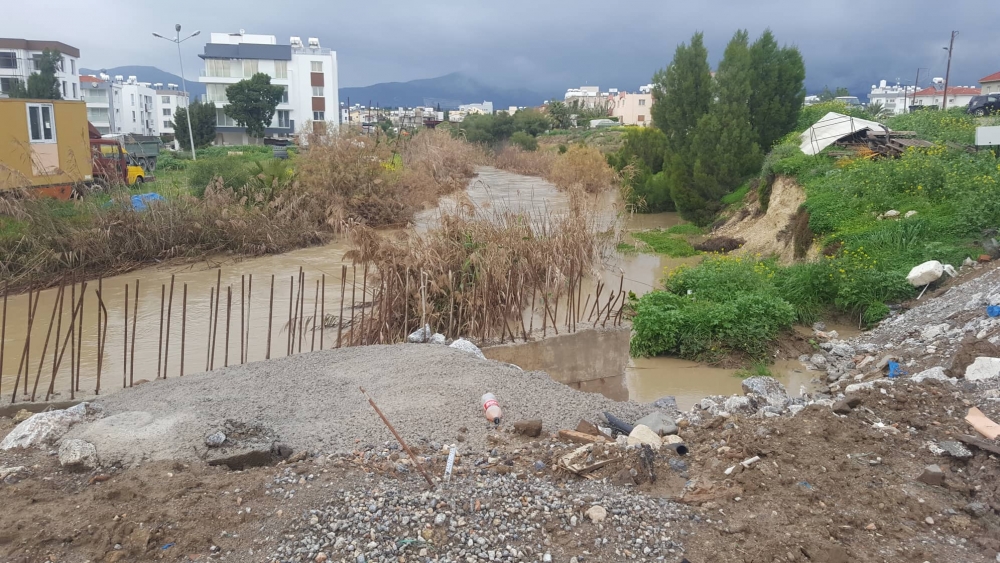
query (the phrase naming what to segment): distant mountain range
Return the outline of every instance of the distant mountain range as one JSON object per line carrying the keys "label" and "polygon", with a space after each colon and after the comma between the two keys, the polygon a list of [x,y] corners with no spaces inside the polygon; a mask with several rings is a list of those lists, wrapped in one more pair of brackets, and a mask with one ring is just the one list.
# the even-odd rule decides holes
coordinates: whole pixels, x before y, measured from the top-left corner
{"label": "distant mountain range", "polygon": [[[341,102],[369,104],[385,107],[440,106],[444,109],[453,109],[462,104],[491,101],[496,109],[504,109],[510,106],[537,106],[547,99],[545,95],[526,89],[508,89],[487,85],[465,74],[458,72],[439,77],[402,82],[389,82],[360,87],[340,88],[339,93]],[[136,66],[132,65],[103,69],[105,73],[113,77],[119,75],[124,77],[135,76],[139,82],[181,84],[180,76],[149,66]],[[187,74],[187,90],[196,97],[205,93],[205,85],[197,82],[198,76]],[[99,75],[103,70],[81,68],[81,74]]]}
{"label": "distant mountain range", "polygon": [[381,83],[362,87],[340,88],[340,102],[347,103],[349,97],[351,104],[360,103],[364,105],[372,104],[382,107],[440,106],[444,109],[454,109],[460,104],[492,102],[495,109],[504,109],[510,106],[539,106],[546,99],[545,95],[526,89],[508,89],[487,85],[463,73],[455,72],[441,77],[400,82]]}
{"label": "distant mountain range", "polygon": [[[168,84],[172,83],[180,86],[182,82],[180,76],[164,71],[152,66],[142,66],[132,65],[103,69],[105,73],[112,77],[120,75],[126,78],[135,75],[138,81],[143,82]],[[206,90],[205,85],[198,82],[198,73],[185,73],[187,91],[195,97],[205,94]],[[97,76],[101,73],[102,69],[92,69],[80,68],[81,75],[92,75]]]}

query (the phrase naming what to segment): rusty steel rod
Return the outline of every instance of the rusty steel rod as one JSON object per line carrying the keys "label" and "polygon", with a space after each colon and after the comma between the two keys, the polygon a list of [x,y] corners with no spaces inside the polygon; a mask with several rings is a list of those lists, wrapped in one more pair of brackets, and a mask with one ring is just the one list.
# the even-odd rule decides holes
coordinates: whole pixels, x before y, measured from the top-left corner
{"label": "rusty steel rod", "polygon": [[161,306],[160,310],[159,333],[158,353],[157,372],[157,379],[161,378],[162,372],[163,337],[165,304],[166,296],[166,288],[165,284],[161,284]]}
{"label": "rusty steel rod", "polygon": [[294,297],[294,291],[295,279],[293,275],[290,279],[289,298],[289,307],[288,322],[286,326],[287,330],[286,339],[286,356],[290,356],[292,351],[293,341],[292,317],[294,305],[296,301]]}
{"label": "rusty steel rod", "polygon": [[357,271],[356,264],[352,264],[352,303],[351,308],[350,339],[349,346],[354,346],[356,328],[354,323],[356,303],[356,275]]}
{"label": "rusty steel rod", "polygon": [[359,340],[362,346],[366,344],[367,337],[365,323],[365,312],[367,300],[367,289],[368,269],[369,265],[367,261],[364,264],[363,275],[362,302],[361,317],[360,321],[361,329]]}
{"label": "rusty steel rod", "polygon": [[211,329],[211,348],[209,370],[214,369],[214,362],[217,338],[217,334],[219,317],[219,310],[221,299],[221,268],[219,268],[217,272],[217,284],[215,290],[215,301],[213,323]]}
{"label": "rusty steel rod", "polygon": [[302,267],[300,267],[299,276],[299,293],[298,316],[297,320],[298,326],[298,353],[302,353],[303,327],[305,319],[305,275]]}
{"label": "rusty steel rod", "polygon": [[[71,305],[72,309],[71,324],[63,341],[61,348],[57,348],[58,352],[56,361],[54,362],[52,375],[45,399],[46,402],[54,392],[55,382],[58,371],[65,353],[67,343],[74,344],[75,328],[75,324],[76,318],[82,306],[82,294],[79,302],[75,302],[75,291],[71,291]],[[71,398],[73,397],[72,380],[71,378]],[[82,290],[85,291],[85,282],[82,286]],[[55,345],[58,347],[58,338]]]}
{"label": "rusty steel rod", "polygon": [[128,367],[128,309],[130,285],[126,283],[125,292],[124,321],[123,359],[123,388],[127,387]]}
{"label": "rusty steel rod", "polygon": [[270,290],[269,305],[267,331],[267,342],[266,346],[265,359],[270,359],[271,353],[271,345],[272,329],[273,315],[274,293],[274,287],[275,277],[272,273],[271,277]]}
{"label": "rusty steel rod", "polygon": [[417,469],[425,479],[430,487],[434,488],[435,486],[433,481],[420,464],[418,459],[381,410],[376,404],[363,387],[359,388],[375,411],[385,424],[406,452]]}
{"label": "rusty steel rod", "polygon": [[232,287],[230,284],[227,288],[227,307],[226,311],[227,317],[226,322],[225,339],[224,367],[228,367],[228,366],[230,335],[231,315],[232,295]]}
{"label": "rusty steel rod", "polygon": [[139,279],[136,279],[135,296],[133,307],[133,320],[131,346],[130,357],[129,380],[129,387],[133,387],[134,383],[135,346],[137,327],[137,311],[139,303]]}
{"label": "rusty steel rod", "polygon": [[241,275],[241,293],[240,316],[240,364],[244,363],[245,351],[244,347],[245,313],[245,275]]}
{"label": "rusty steel rod", "polygon": [[2,394],[2,378],[4,362],[6,328],[9,287],[9,281],[6,281],[4,288],[2,322],[0,322],[0,394]]}
{"label": "rusty steel rod", "polygon": [[46,337],[40,357],[34,385],[29,400],[34,402],[40,377],[40,374],[44,363],[48,345],[54,323],[56,313],[58,309],[59,302],[64,291],[64,287],[61,282],[58,292],[53,304],[53,308]]}
{"label": "rusty steel rod", "polygon": [[337,342],[337,348],[340,348],[342,343],[343,313],[346,288],[346,278],[347,266],[342,264],[341,280],[342,280],[341,286],[340,303],[340,311],[338,319]]}
{"label": "rusty steel rod", "polygon": [[[182,305],[181,348],[180,353],[180,368],[179,372],[180,376],[184,375],[185,350],[186,338],[186,313],[187,291],[187,284],[183,284]],[[168,341],[169,339],[169,331],[168,333]],[[169,318],[168,320],[168,326],[169,324]]]}
{"label": "rusty steel rod", "polygon": [[[75,312],[71,318],[70,327],[67,333],[70,337],[70,346],[71,350],[70,361],[70,386],[71,400],[75,399],[76,363],[76,320],[77,316]],[[76,303],[76,286],[75,277],[71,285],[71,303]],[[81,290],[81,298],[83,293]],[[81,284],[81,289],[84,287]],[[61,365],[61,356],[60,363]]]}
{"label": "rusty steel rod", "polygon": [[314,301],[314,308],[312,321],[311,340],[311,344],[310,351],[315,351],[316,331],[316,321],[318,313],[319,289],[319,280],[316,280],[316,287]]}
{"label": "rusty steel rod", "polygon": [[245,352],[242,362],[246,362],[249,361],[249,345],[250,325],[251,315],[252,293],[252,286],[253,274],[251,273],[248,278],[247,301],[247,308],[246,315],[247,326],[245,338]]}
{"label": "rusty steel rod", "polygon": [[81,286],[81,296],[80,319],[78,324],[79,328],[77,331],[76,362],[76,367],[75,371],[76,375],[75,388],[75,392],[80,392],[81,367],[82,351],[83,353],[82,340],[84,323],[85,299],[85,290],[87,283],[83,282]]}
{"label": "rusty steel rod", "polygon": [[[95,391],[95,395],[99,395],[101,378],[103,363],[104,342],[106,338],[106,316],[107,312],[103,302],[102,287],[103,280],[99,276],[98,284],[98,288],[96,292],[98,300],[97,331],[98,349],[97,367]],[[102,319],[104,324],[102,333]]]}
{"label": "rusty steel rod", "polygon": [[[170,287],[168,295],[167,313],[166,324],[166,334],[164,355],[163,378],[166,379],[168,375],[169,356],[170,330],[172,314],[172,302],[174,290],[175,279],[175,275],[171,274]],[[183,326],[182,328],[182,340],[183,338]]]}
{"label": "rusty steel rod", "polygon": [[325,272],[321,276],[321,287],[320,324],[320,350],[324,350],[325,340],[325,326],[326,322],[325,313]]}
{"label": "rusty steel rod", "polygon": [[210,287],[209,316],[207,333],[206,356],[205,372],[209,371],[211,351],[212,322],[214,295],[214,288]]}

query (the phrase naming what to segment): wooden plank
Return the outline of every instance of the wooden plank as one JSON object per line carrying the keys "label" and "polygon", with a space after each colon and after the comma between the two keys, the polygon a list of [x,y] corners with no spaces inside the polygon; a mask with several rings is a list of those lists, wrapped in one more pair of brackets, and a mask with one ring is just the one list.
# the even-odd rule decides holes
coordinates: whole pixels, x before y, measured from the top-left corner
{"label": "wooden plank", "polygon": [[562,440],[582,444],[601,443],[605,442],[605,438],[572,430],[558,430],[558,437]]}
{"label": "wooden plank", "polygon": [[583,419],[581,419],[576,429],[577,432],[590,435],[603,437],[609,441],[613,441],[612,437],[600,431],[598,427],[592,423]]}
{"label": "wooden plank", "polygon": [[978,437],[966,435],[957,435],[956,439],[966,444],[994,454],[1000,455],[1000,446]]}

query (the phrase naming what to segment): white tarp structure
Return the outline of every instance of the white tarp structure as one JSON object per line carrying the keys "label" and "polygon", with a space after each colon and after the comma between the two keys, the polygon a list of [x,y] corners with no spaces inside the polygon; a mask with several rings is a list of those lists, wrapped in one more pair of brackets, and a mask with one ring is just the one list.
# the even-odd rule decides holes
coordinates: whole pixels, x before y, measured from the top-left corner
{"label": "white tarp structure", "polygon": [[834,112],[829,112],[821,119],[800,136],[802,141],[800,147],[802,152],[808,155],[816,155],[824,149],[841,139],[857,132],[866,130],[889,131],[886,127],[876,122],[852,117]]}

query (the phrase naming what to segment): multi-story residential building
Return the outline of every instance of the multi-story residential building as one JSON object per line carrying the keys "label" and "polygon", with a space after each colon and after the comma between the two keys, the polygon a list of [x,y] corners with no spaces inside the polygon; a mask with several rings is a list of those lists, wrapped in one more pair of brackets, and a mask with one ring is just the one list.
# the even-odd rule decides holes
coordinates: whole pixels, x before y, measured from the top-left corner
{"label": "multi-story residential building", "polygon": [[996,72],[979,80],[979,84],[981,85],[981,95],[984,95],[994,93],[1000,93],[1000,72]]}
{"label": "multi-story residential building", "polygon": [[565,104],[574,104],[582,108],[594,108],[599,104],[600,96],[600,88],[597,86],[583,86],[581,87],[568,89],[564,97]]}
{"label": "multi-story residential building", "polygon": [[60,85],[62,98],[68,100],[81,100],[78,66],[80,55],[79,49],[57,41],[30,40],[11,38],[0,38],[0,93],[8,93],[16,81],[26,82],[27,78],[37,70],[37,60],[45,50],[58,51],[62,56],[62,61],[57,70],[56,77]]}
{"label": "multi-story residential building", "polygon": [[[188,94],[180,90],[177,84],[167,84],[165,89],[163,83],[155,83],[153,87],[155,91],[155,109],[154,113],[159,125],[158,130],[160,135],[169,135],[173,136],[175,133],[173,124],[174,116],[178,108],[186,108],[188,105]],[[188,134],[185,130],[182,134]]]}
{"label": "multi-story residential building", "polygon": [[304,45],[299,37],[291,37],[288,44],[278,44],[276,36],[241,33],[212,33],[200,57],[206,61],[199,80],[206,85],[206,101],[216,105],[217,123],[217,144],[244,144],[250,142],[245,129],[224,113],[223,108],[227,103],[226,88],[257,73],[264,73],[271,77],[271,83],[285,87],[286,94],[278,105],[271,126],[265,129],[265,135],[275,137],[288,137],[301,132],[312,122],[313,131],[339,126],[340,113],[336,51],[321,47],[319,39],[310,37]]}
{"label": "multi-story residential building", "polygon": [[[944,91],[943,80],[939,78],[935,78],[931,87],[916,92],[914,96],[916,106],[936,106],[940,108],[944,106]],[[947,107],[950,108],[967,106],[972,97],[980,95],[981,89],[967,86],[949,86],[947,89]]]}
{"label": "multi-story residential building", "polygon": [[103,74],[99,77],[91,76],[80,77],[81,97],[86,103],[89,121],[103,134],[125,134],[149,136],[159,135],[159,129],[155,114],[155,92],[148,83],[139,83],[133,75],[126,79],[120,75],[113,77]]}
{"label": "multi-story residential building", "polygon": [[459,111],[465,112],[466,115],[475,114],[494,114],[494,107],[492,101],[484,101],[483,103],[463,104],[459,105]]}
{"label": "multi-story residential building", "polygon": [[618,122],[624,125],[647,126],[652,124],[650,109],[652,105],[652,93],[638,93],[618,92],[617,95],[608,95],[608,106],[611,117],[618,117]]}
{"label": "multi-story residential building", "polygon": [[880,80],[878,87],[873,85],[868,95],[869,104],[879,102],[885,110],[894,114],[899,114],[906,113],[908,107],[912,101],[912,97],[916,90],[915,86],[903,86],[898,83],[894,85],[888,85],[886,80]]}

